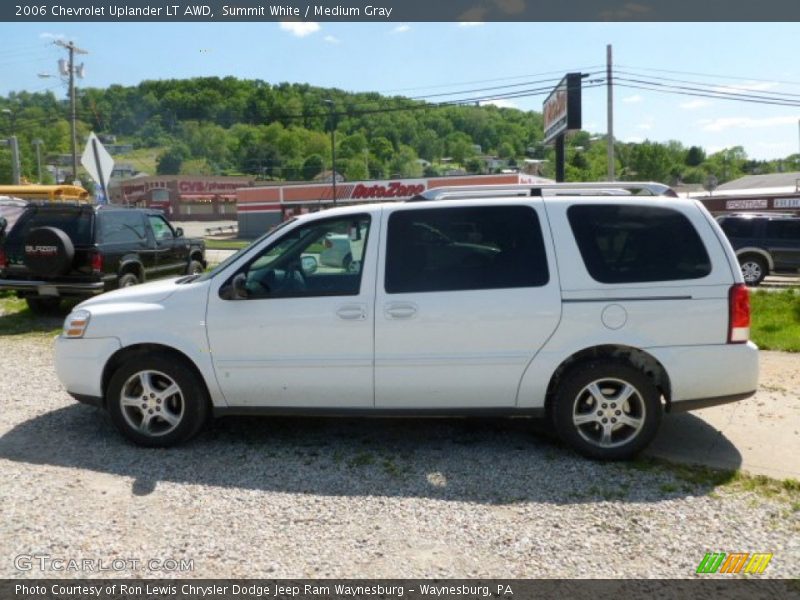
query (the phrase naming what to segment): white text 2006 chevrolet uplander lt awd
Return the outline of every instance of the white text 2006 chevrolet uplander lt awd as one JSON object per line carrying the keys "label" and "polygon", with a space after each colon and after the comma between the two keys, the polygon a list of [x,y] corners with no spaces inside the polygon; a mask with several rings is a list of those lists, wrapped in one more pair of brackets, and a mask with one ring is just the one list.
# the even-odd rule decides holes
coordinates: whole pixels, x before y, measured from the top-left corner
{"label": "white text 2006 chevrolet uplander lt awd", "polygon": [[[212,414],[547,415],[560,437],[586,456],[608,459],[630,458],[655,436],[663,412],[692,409],[745,398],[756,391],[758,374],[757,348],[749,341],[749,297],[735,256],[721,229],[697,200],[678,199],[665,185],[614,183],[431,190],[411,202],[348,206],[307,215],[288,221],[207,273],[110,292],[81,304],[68,316],[56,346],[56,371],[68,391],[78,400],[105,407],[122,434],[144,446],[168,446],[191,438]],[[350,238],[350,261],[319,261],[331,238]]]}

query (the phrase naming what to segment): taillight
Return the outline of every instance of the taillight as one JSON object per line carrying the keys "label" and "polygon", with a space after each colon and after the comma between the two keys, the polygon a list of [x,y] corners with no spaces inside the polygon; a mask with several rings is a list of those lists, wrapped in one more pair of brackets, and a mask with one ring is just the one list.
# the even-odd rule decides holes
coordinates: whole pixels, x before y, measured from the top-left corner
{"label": "taillight", "polygon": [[745,284],[742,283],[731,286],[729,293],[729,320],[728,343],[744,343],[748,341],[750,329],[750,299],[748,290]]}
{"label": "taillight", "polygon": [[5,269],[8,265],[8,263],[7,256],[4,249],[0,248],[0,269]]}
{"label": "taillight", "polygon": [[91,264],[93,273],[101,273],[103,269],[103,258],[102,253],[98,252],[92,254]]}

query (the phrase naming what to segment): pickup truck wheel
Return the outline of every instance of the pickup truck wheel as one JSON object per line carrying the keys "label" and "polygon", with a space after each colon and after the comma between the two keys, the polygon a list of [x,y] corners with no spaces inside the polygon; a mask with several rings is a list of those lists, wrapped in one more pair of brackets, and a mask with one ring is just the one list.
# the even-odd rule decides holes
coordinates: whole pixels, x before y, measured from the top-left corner
{"label": "pickup truck wheel", "polygon": [[195,275],[203,273],[204,269],[203,264],[195,260],[191,260],[188,265],[186,273],[189,275]]}
{"label": "pickup truck wheel", "polygon": [[740,259],[740,265],[743,277],[746,285],[756,287],[762,282],[766,275],[768,270],[764,260],[758,257],[752,256],[748,256]]}
{"label": "pickup truck wheel", "polygon": [[126,273],[119,277],[118,283],[118,287],[121,288],[129,287],[140,283],[138,278],[135,274],[131,273]]}
{"label": "pickup truck wheel", "polygon": [[26,302],[30,310],[34,313],[40,315],[51,315],[57,312],[60,306],[61,298],[41,298],[37,297],[35,298],[26,298]]}
{"label": "pickup truck wheel", "polygon": [[121,433],[136,444],[151,447],[169,447],[187,440],[198,432],[208,418],[208,402],[205,388],[193,371],[170,355],[157,353],[146,356],[136,357],[126,362],[112,376],[107,390],[106,405],[112,420]]}
{"label": "pickup truck wheel", "polygon": [[556,395],[552,413],[556,430],[562,439],[586,457],[605,460],[622,460],[632,458],[649,444],[657,432],[662,412],[659,391],[646,374],[621,361],[603,360],[579,365],[564,376]]}

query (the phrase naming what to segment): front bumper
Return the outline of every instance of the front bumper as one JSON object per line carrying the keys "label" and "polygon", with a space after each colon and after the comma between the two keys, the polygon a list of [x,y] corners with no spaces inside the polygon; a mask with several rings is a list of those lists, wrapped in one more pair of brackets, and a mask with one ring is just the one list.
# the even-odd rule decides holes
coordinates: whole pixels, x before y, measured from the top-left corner
{"label": "front bumper", "polygon": [[27,295],[32,295],[44,297],[73,296],[91,296],[103,293],[105,290],[105,283],[101,281],[95,282],[55,282],[39,280],[24,280],[0,279],[0,290],[4,290],[21,292]]}
{"label": "front bumper", "polygon": [[71,395],[80,401],[85,401],[81,398],[102,398],[103,394],[102,385],[102,377],[105,366],[112,355],[122,347],[119,338],[88,338],[70,339],[59,336],[55,342],[55,366],[57,375],[62,384]]}

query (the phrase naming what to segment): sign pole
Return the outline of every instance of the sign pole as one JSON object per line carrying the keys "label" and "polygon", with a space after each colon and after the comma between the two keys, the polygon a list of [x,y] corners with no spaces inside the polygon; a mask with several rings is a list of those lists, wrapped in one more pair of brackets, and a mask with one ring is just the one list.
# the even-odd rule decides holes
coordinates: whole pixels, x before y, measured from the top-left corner
{"label": "sign pole", "polygon": [[565,181],[565,134],[561,134],[556,137],[555,144],[556,175],[556,182],[560,183]]}
{"label": "sign pole", "polygon": [[95,164],[100,184],[106,204],[109,201],[106,183],[106,175],[104,174],[101,166],[99,153],[97,145],[97,139],[93,136],[91,140]]}

